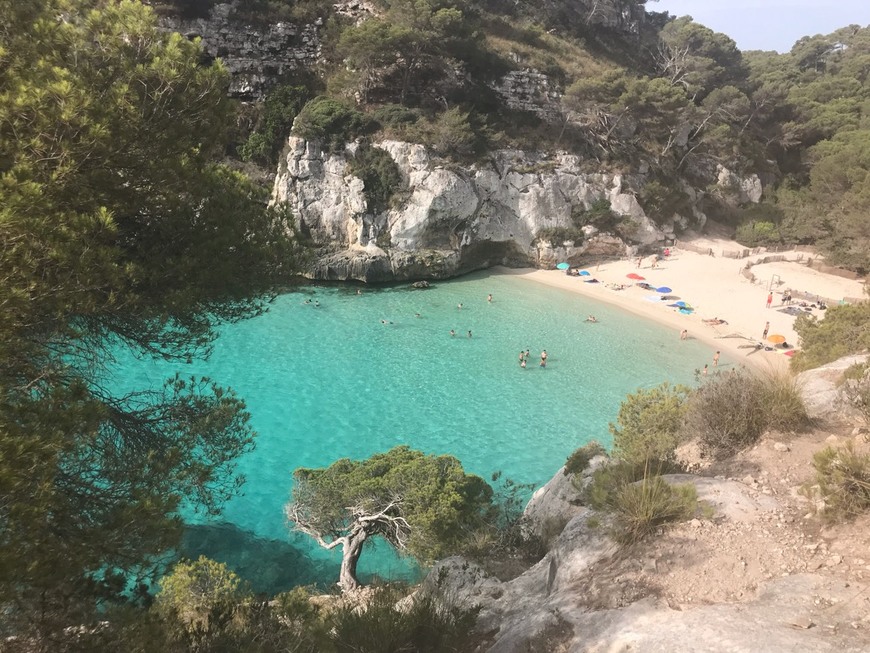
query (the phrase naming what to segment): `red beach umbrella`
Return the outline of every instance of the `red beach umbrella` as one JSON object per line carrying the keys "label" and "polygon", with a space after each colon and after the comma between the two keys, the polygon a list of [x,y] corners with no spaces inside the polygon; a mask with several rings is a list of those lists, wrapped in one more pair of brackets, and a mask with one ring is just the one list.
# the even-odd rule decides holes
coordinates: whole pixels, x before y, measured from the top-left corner
{"label": "red beach umbrella", "polygon": [[627,278],[639,281],[642,281],[646,278],[636,273],[628,273]]}

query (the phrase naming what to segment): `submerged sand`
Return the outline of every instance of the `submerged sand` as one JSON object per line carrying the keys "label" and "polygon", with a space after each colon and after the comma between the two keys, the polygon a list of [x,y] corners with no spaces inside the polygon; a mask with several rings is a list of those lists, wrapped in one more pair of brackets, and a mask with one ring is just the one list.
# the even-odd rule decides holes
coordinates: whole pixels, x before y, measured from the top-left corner
{"label": "submerged sand", "polygon": [[[770,322],[769,335],[783,335],[789,344],[799,348],[799,339],[793,327],[796,316],[783,311],[782,292],[788,290],[835,300],[848,297],[864,297],[864,282],[819,272],[796,260],[801,256],[794,253],[794,261],[760,264],[751,267],[756,279],[754,283],[740,273],[748,261],[760,260],[761,255],[740,260],[698,254],[677,248],[672,250],[670,256],[652,267],[652,257],[645,257],[638,268],[637,259],[610,261],[585,268],[592,276],[576,277],[559,270],[501,269],[506,274],[560,288],[615,305],[643,317],[673,328],[675,342],[679,343],[681,330],[688,330],[688,337],[709,344],[711,370],[715,351],[721,351],[723,357],[764,370],[787,369],[789,359],[780,348],[769,351],[751,349],[751,345],[760,342],[766,322]],[[689,316],[668,305],[678,300],[651,301],[656,292],[640,288],[627,274],[640,274],[651,286],[672,288],[668,296],[688,303],[695,310]],[[813,308],[806,312],[822,319],[825,311]],[[711,325],[702,320],[723,319],[727,324]],[[773,293],[772,305],[768,309],[766,302],[770,289]],[[626,284],[626,289],[616,290],[608,284]],[[600,283],[588,283],[583,280],[595,278]]]}

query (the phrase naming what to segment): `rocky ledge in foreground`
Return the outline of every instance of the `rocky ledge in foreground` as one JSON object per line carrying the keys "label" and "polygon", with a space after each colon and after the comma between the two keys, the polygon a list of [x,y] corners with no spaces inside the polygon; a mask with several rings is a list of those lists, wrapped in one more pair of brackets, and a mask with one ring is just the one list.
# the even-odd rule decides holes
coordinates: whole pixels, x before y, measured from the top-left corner
{"label": "rocky ledge in foreground", "polygon": [[677,525],[656,538],[627,549],[618,547],[597,523],[596,513],[572,500],[570,486],[561,470],[532,503],[531,528],[548,520],[571,517],[543,560],[515,579],[503,582],[488,575],[481,567],[459,557],[440,562],[428,578],[463,604],[480,606],[477,629],[485,643],[477,649],[494,653],[517,653],[531,651],[609,653],[636,651],[670,653],[674,651],[717,652],[857,652],[868,650],[870,584],[840,575],[819,559],[819,544],[810,542],[796,524],[792,499],[781,502],[770,488],[751,479],[740,481],[680,475],[666,478],[671,482],[696,484],[699,498],[715,508],[715,518]]}

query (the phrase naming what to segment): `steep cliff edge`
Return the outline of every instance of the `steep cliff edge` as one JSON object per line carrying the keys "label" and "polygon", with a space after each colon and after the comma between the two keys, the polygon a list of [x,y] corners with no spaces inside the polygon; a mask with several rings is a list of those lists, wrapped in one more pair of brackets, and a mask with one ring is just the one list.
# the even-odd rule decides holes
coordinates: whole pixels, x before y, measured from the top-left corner
{"label": "steep cliff edge", "polygon": [[[563,260],[578,264],[599,258],[624,256],[632,247],[650,247],[674,236],[675,225],[687,226],[688,220],[678,215],[660,227],[645,214],[627,180],[621,173],[584,173],[581,158],[563,153],[551,157],[513,150],[495,151],[486,163],[464,167],[434,158],[424,146],[394,141],[376,143],[395,160],[407,190],[398,206],[377,214],[369,212],[362,180],[348,173],[347,163],[355,148],[352,144],[342,153],[326,153],[319,143],[291,137],[275,181],[272,202],[286,205],[294,214],[302,231],[322,252],[310,273],[313,278],[336,280],[354,279],[372,282],[419,278],[443,278],[494,265],[550,267]],[[605,198],[618,218],[617,233],[602,233],[590,225],[576,230],[571,216]],[[540,236],[574,228],[572,240]],[[630,180],[635,188],[643,184],[643,174]]]}

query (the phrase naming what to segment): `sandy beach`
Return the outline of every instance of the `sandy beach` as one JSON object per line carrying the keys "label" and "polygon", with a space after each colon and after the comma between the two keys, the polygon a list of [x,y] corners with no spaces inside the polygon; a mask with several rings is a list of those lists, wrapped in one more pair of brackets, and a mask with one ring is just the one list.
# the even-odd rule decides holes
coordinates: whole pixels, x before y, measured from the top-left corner
{"label": "sandy beach", "polygon": [[[674,329],[675,344],[679,343],[681,330],[688,330],[688,337],[709,345],[711,370],[714,352],[721,351],[724,358],[752,366],[763,371],[787,370],[789,358],[783,350],[765,351],[746,347],[761,341],[765,323],[770,322],[768,336],[776,334],[784,336],[787,343],[799,348],[799,339],[793,327],[796,316],[783,311],[782,292],[789,289],[832,299],[864,296],[864,283],[816,271],[801,263],[787,261],[754,265],[751,269],[757,279],[753,284],[740,273],[748,260],[758,260],[761,256],[740,260],[698,254],[677,248],[666,259],[660,260],[652,267],[653,258],[647,255],[638,268],[637,259],[610,261],[585,268],[591,275],[583,277],[569,276],[562,270],[500,269],[506,274],[563,289],[614,305]],[[669,301],[654,300],[657,292],[640,288],[627,274],[640,274],[650,286],[672,288]],[[667,305],[676,302],[677,298],[689,304],[695,311],[688,316]],[[702,321],[716,318],[727,323],[713,326]],[[766,304],[769,288],[773,288],[773,300],[769,309]],[[811,314],[823,319],[824,311],[811,309]],[[625,284],[625,290],[615,290],[610,284]],[[720,244],[732,249],[732,243],[723,240]],[[595,278],[599,283],[583,282]]]}

